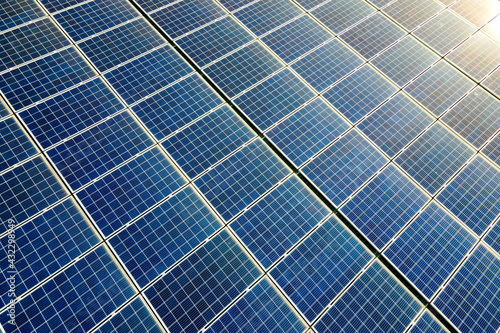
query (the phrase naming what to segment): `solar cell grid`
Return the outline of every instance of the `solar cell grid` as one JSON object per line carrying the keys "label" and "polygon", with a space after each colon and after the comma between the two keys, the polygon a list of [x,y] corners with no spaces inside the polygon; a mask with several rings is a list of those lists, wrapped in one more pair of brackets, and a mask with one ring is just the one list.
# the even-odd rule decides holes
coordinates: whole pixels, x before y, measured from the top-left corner
{"label": "solar cell grid", "polygon": [[29,138],[24,132],[20,126],[13,117],[12,117],[0,122],[0,172],[2,172],[6,169],[38,153],[38,151]]}
{"label": "solar cell grid", "polygon": [[334,1],[330,1],[311,11],[311,14],[320,21],[334,33],[337,34],[352,26],[374,12],[376,10],[365,1],[361,0],[336,0]]}
{"label": "solar cell grid", "polygon": [[134,0],[134,2],[138,4],[144,11],[149,13],[150,12],[157,10],[162,7],[167,6],[172,3],[177,1],[179,0],[164,0],[160,1],[156,0]]}
{"label": "solar cell grid", "polygon": [[0,31],[3,31],[12,28],[16,26],[44,16],[44,12],[37,4],[34,0],[5,0],[0,3]]}
{"label": "solar cell grid", "polygon": [[489,36],[494,40],[498,42],[500,42],[500,16],[496,16],[494,19],[489,22],[483,27],[482,26],[481,31]]}
{"label": "solar cell grid", "polygon": [[0,118],[2,118],[11,114],[7,108],[0,99]]}
{"label": "solar cell grid", "polygon": [[484,239],[485,242],[489,245],[499,254],[500,254],[500,220],[497,220],[497,222],[490,230],[486,235]]}
{"label": "solar cell grid", "polygon": [[423,313],[423,314],[418,320],[412,327],[409,332],[410,333],[447,333],[448,331],[435,320],[430,314],[427,310]]}
{"label": "solar cell grid", "polygon": [[499,97],[500,97],[500,67],[499,67],[491,74],[481,83],[483,87],[485,87],[491,91]]}
{"label": "solar cell grid", "polygon": [[230,11],[234,11],[256,0],[219,0],[219,1],[226,9]]}
{"label": "solar cell grid", "polygon": [[63,10],[68,7],[77,5],[77,4],[85,1],[87,0],[39,0],[42,5],[50,12],[52,13]]}
{"label": "solar cell grid", "polygon": [[330,0],[296,0],[296,2],[304,8],[304,9],[309,10],[322,4]]}
{"label": "solar cell grid", "polygon": [[489,142],[482,150],[483,153],[499,166],[500,166],[500,133]]}
{"label": "solar cell grid", "polygon": [[446,7],[434,0],[398,0],[383,8],[383,12],[385,13],[399,23],[409,31],[413,30]]}
{"label": "solar cell grid", "polygon": [[478,27],[480,27],[486,23],[496,15],[500,12],[500,5],[498,1],[492,0],[461,0],[461,1],[454,3],[450,8],[459,14]]}

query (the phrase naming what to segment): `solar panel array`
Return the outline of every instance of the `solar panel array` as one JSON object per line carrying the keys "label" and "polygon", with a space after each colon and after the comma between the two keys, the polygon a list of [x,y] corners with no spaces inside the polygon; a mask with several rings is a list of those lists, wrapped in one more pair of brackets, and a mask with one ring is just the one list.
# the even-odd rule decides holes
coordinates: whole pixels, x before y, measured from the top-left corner
{"label": "solar panel array", "polygon": [[[4,332],[239,332],[500,332],[500,2],[493,0],[41,0],[5,0],[0,3],[0,240],[1,244],[0,323]],[[15,257],[10,250],[15,239]]]}

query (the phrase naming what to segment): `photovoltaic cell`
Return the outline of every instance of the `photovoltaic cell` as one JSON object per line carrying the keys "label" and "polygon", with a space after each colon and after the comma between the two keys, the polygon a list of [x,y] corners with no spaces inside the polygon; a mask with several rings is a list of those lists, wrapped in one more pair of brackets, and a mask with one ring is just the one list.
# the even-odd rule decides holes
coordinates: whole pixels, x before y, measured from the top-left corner
{"label": "photovoltaic cell", "polygon": [[47,154],[71,188],[75,190],[85,185],[92,180],[98,177],[130,158],[154,144],[147,134],[128,112],[124,112],[119,114],[103,123],[97,126],[92,128],[73,138],[68,140],[48,151]]}
{"label": "photovoltaic cell", "polygon": [[317,98],[283,121],[266,133],[266,135],[296,166],[300,166],[343,133],[350,128],[347,122],[340,117],[337,112],[325,103],[321,98]]}
{"label": "photovoltaic cell", "polygon": [[366,2],[362,0],[337,0],[328,2],[310,12],[315,17],[336,34],[338,34],[361,20],[375,11],[375,9]]}
{"label": "photovoltaic cell", "polygon": [[498,1],[492,0],[463,0],[459,2],[454,4],[450,8],[459,14],[478,27],[482,26],[492,18],[499,13],[500,9],[500,5]]}
{"label": "photovoltaic cell", "polygon": [[176,0],[164,0],[160,1],[156,0],[133,0],[146,12],[150,12],[158,9],[164,6],[166,6],[172,3],[178,1]]}
{"label": "photovoltaic cell", "polygon": [[[16,321],[17,325],[12,332],[55,332],[59,331],[70,332],[82,332],[89,331],[136,293],[104,247],[100,246],[25,297],[16,304]],[[7,325],[8,316],[4,311],[1,321],[2,325]]]}
{"label": "photovoltaic cell", "polygon": [[[15,279],[15,295],[20,296],[28,290],[32,288],[84,253],[92,247],[98,244],[99,239],[84,216],[71,199],[67,199],[53,208],[15,230],[16,254],[16,263],[17,273]],[[2,306],[7,305],[12,297],[7,297],[10,287],[7,278],[9,278],[9,263],[7,254],[8,246],[8,237],[4,236],[0,241],[3,245],[2,250],[3,257],[0,261],[3,279],[0,285],[1,302]]]}
{"label": "photovoltaic cell", "polygon": [[476,242],[478,240],[433,201],[399,236],[384,252],[389,259],[427,298],[431,299]]}
{"label": "photovoltaic cell", "polygon": [[369,2],[376,6],[376,7],[381,8],[385,6],[395,0],[369,0]]}
{"label": "photovoltaic cell", "polygon": [[359,134],[356,130],[352,130],[310,162],[301,169],[304,173],[335,205],[339,205],[388,162],[386,158],[373,146]]}
{"label": "photovoltaic cell", "polygon": [[383,8],[383,12],[410,31],[414,29],[445,8],[442,4],[434,0],[398,0]]}
{"label": "photovoltaic cell", "polygon": [[190,178],[194,178],[201,173],[222,159],[230,154],[239,147],[256,136],[234,112],[228,106],[223,106],[165,141],[162,144],[171,156]]}
{"label": "photovoltaic cell", "polygon": [[219,0],[219,1],[227,10],[232,11],[236,10],[256,0]]}
{"label": "photovoltaic cell", "polygon": [[497,221],[497,222],[486,235],[484,239],[484,241],[494,249],[499,255],[500,253],[500,220]]}
{"label": "photovoltaic cell", "polygon": [[267,279],[263,279],[247,293],[204,332],[211,333],[255,332],[257,333],[278,332],[298,333],[304,331],[306,327],[272,286]]}
{"label": "photovoltaic cell", "polygon": [[320,319],[314,326],[317,332],[376,332],[404,332],[423,306],[376,260],[349,288]]}
{"label": "photovoltaic cell", "polygon": [[432,317],[428,311],[425,311],[423,314],[414,325],[409,332],[410,333],[448,333],[448,331],[444,328]]}
{"label": "photovoltaic cell", "polygon": [[38,151],[13,117],[12,117],[0,122],[0,172],[38,153]]}
{"label": "photovoltaic cell", "polygon": [[45,15],[42,9],[37,4],[34,0],[5,0],[0,3],[0,31],[12,28],[16,26],[30,21],[41,17]]}
{"label": "photovoltaic cell", "polygon": [[117,68],[105,74],[106,79],[128,104],[132,104],[161,88],[193,72],[193,69],[168,45],[166,46],[147,54],[135,60]]}
{"label": "photovoltaic cell", "polygon": [[154,209],[109,240],[109,242],[141,288],[145,286],[173,265],[218,229],[222,225],[191,187],[186,188]]}
{"label": "photovoltaic cell", "polygon": [[446,317],[462,332],[478,332],[493,333],[497,331],[500,326],[500,259],[488,250],[483,245],[479,245],[472,254],[465,262],[433,303],[437,308],[443,312]]}
{"label": "photovoltaic cell", "polygon": [[490,224],[496,220],[500,213],[500,172],[493,166],[480,156],[476,156],[444,189],[437,198],[452,212],[461,220],[475,232],[480,235],[485,231]]}
{"label": "photovoltaic cell", "polygon": [[193,332],[201,329],[236,298],[253,282],[259,277],[261,273],[251,260],[231,237],[228,232],[224,230],[178,265],[147,289],[145,293],[158,314],[171,332]]}
{"label": "photovoltaic cell", "polygon": [[62,10],[68,7],[73,6],[77,4],[86,1],[84,0],[40,0],[40,1],[47,10],[52,13],[55,12]]}
{"label": "photovoltaic cell", "polygon": [[358,125],[358,128],[362,131],[380,148],[391,157],[398,153],[419,134],[435,120],[435,119],[402,93],[399,93],[392,98]]}
{"label": "photovoltaic cell", "polygon": [[341,78],[362,64],[363,60],[347,48],[338,40],[333,40],[298,61],[291,66],[295,71],[315,89],[320,92],[327,88]]}
{"label": "photovoltaic cell", "polygon": [[266,270],[271,266],[315,226],[329,214],[329,210],[311,193],[297,177],[293,176],[268,194],[243,214],[231,223],[231,227]]}
{"label": "photovoltaic cell", "polygon": [[233,155],[223,162],[195,181],[195,184],[224,219],[228,221],[291,172],[288,169],[260,139],[251,143],[240,151]]}
{"label": "photovoltaic cell", "polygon": [[331,217],[314,232],[271,271],[271,275],[309,321],[312,322],[337,295],[346,287],[370,260],[372,256],[339,221]]}
{"label": "photovoltaic cell", "polygon": [[198,74],[187,77],[183,80],[135,105],[132,109],[145,125],[158,140],[160,140],[224,102],[203,80]]}
{"label": "photovoltaic cell", "polygon": [[269,78],[234,100],[235,104],[261,129],[264,130],[272,125],[314,97],[315,93],[292,72],[288,68]]}
{"label": "photovoltaic cell", "polygon": [[323,93],[323,97],[327,100],[348,119],[353,123],[357,122],[367,114],[397,91],[397,88],[370,66],[367,65],[362,67],[335,85],[330,89]]}
{"label": "photovoltaic cell", "polygon": [[341,211],[345,214],[378,249],[384,248],[389,242],[413,217],[429,199],[420,189],[409,180],[392,164],[391,164],[379,174],[349,201],[345,205],[341,207]]}
{"label": "photovoltaic cell", "polygon": [[38,60],[0,75],[0,88],[15,110],[19,110],[54,94],[71,87],[96,75],[92,69],[78,53],[75,48],[70,48]]}
{"label": "photovoltaic cell", "polygon": [[500,166],[500,132],[499,134],[498,134],[491,140],[489,144],[485,146],[482,150],[483,153],[499,166]]}
{"label": "photovoltaic cell", "polygon": [[0,118],[7,116],[11,114],[1,100],[0,101]]}
{"label": "photovoltaic cell", "polygon": [[481,83],[482,85],[491,91],[498,96],[500,96],[500,67],[499,67],[482,82]]}
{"label": "photovoltaic cell", "polygon": [[436,193],[438,189],[444,185],[466,162],[475,152],[450,132],[440,123],[436,123],[399,155],[395,161],[419,183],[432,194]]}
{"label": "photovoltaic cell", "polygon": [[309,10],[322,4],[329,0],[297,0],[296,2],[304,8],[304,9]]}
{"label": "photovoltaic cell", "polygon": [[107,236],[182,186],[186,182],[157,147],[141,155],[77,193],[78,197],[104,235]]}

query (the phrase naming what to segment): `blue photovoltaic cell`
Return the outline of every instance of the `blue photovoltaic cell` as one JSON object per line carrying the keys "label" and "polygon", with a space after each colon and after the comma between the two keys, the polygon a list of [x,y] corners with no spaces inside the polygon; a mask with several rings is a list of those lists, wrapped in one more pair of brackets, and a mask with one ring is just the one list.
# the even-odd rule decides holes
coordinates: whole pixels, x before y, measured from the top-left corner
{"label": "blue photovoltaic cell", "polygon": [[371,58],[405,35],[406,35],[405,31],[400,28],[379,12],[342,34],[340,37],[364,57],[367,59]]}
{"label": "blue photovoltaic cell", "polygon": [[139,19],[85,41],[79,44],[81,49],[100,71],[106,71],[122,63],[163,44],[167,42],[143,19]]}
{"label": "blue photovoltaic cell", "polygon": [[104,235],[107,236],[176,190],[186,182],[157,147],[141,155],[77,193],[78,197]]}
{"label": "blue photovoltaic cell", "polygon": [[92,36],[115,26],[133,19],[140,15],[126,0],[96,0],[54,15],[54,18],[75,42]]}
{"label": "blue photovoltaic cell", "polygon": [[138,4],[145,12],[150,12],[154,10],[156,10],[162,7],[169,5],[170,3],[177,2],[177,0],[164,0],[160,1],[156,0],[134,0],[134,2]]}
{"label": "blue photovoltaic cell", "polygon": [[500,166],[500,132],[499,134],[498,134],[491,140],[489,144],[485,146],[482,150],[483,153],[499,166]]}
{"label": "blue photovoltaic cell", "polygon": [[[104,247],[100,246],[25,297],[16,304],[16,327],[10,332],[85,332],[89,331],[135,294],[134,290]],[[2,313],[1,322],[4,327],[8,327],[8,317],[6,313]]]}
{"label": "blue photovoltaic cell", "polygon": [[115,69],[110,72],[105,74],[106,79],[128,104],[132,104],[161,88],[193,72],[193,69],[169,46],[165,46]]}
{"label": "blue photovoltaic cell", "polygon": [[276,332],[299,333],[305,331],[306,327],[288,305],[280,294],[275,290],[267,279],[263,279],[248,292],[234,305],[206,330],[207,333],[221,333],[250,332],[261,333]]}
{"label": "blue photovoltaic cell", "polygon": [[197,74],[191,76],[152,96],[138,104],[132,107],[132,109],[145,125],[158,140],[160,140],[224,102]]}
{"label": "blue photovoltaic cell", "polygon": [[218,229],[222,225],[191,187],[186,188],[157,207],[109,240],[109,242],[121,260],[141,287],[145,286],[174,264]]}
{"label": "blue photovoltaic cell", "polygon": [[145,294],[170,332],[193,332],[198,331],[202,328],[237,297],[253,282],[261,275],[260,271],[225,229],[211,240],[196,251],[156,282],[149,288],[145,290]]}
{"label": "blue photovoltaic cell", "polygon": [[362,0],[334,0],[336,1],[331,1],[311,11],[310,13],[336,34],[338,34],[356,23],[375,11],[375,9],[366,2]]}
{"label": "blue photovoltaic cell", "polygon": [[103,324],[98,329],[93,332],[96,333],[121,333],[138,332],[159,333],[163,333],[163,331],[160,327],[151,313],[141,298],[138,297]]}
{"label": "blue photovoltaic cell", "polygon": [[329,0],[296,0],[296,2],[307,10],[309,10]]}
{"label": "blue photovoltaic cell", "polygon": [[225,15],[225,11],[212,0],[192,0],[190,1],[181,1],[151,14],[151,18],[168,34],[173,38],[176,38],[216,19]]}
{"label": "blue photovoltaic cell", "polygon": [[485,231],[490,224],[496,220],[500,213],[500,172],[493,166],[480,156],[476,156],[444,189],[437,198],[442,203],[461,220],[475,232],[480,235]]}
{"label": "blue photovoltaic cell", "polygon": [[315,93],[290,70],[286,69],[274,75],[234,100],[235,104],[262,130],[266,129],[314,97]]}
{"label": "blue photovoltaic cell", "polygon": [[310,17],[306,15],[293,21],[273,32],[263,37],[262,41],[274,51],[284,62],[291,62],[329,39],[333,38],[333,36]]}
{"label": "blue photovoltaic cell", "polygon": [[389,333],[403,333],[422,308],[421,303],[416,299],[376,260],[349,288],[320,319],[314,326],[318,333],[331,332],[366,332]]}
{"label": "blue photovoltaic cell", "polygon": [[384,252],[388,258],[428,299],[432,299],[433,296],[477,241],[478,240],[433,201],[398,237]]}
{"label": "blue photovoltaic cell", "polygon": [[348,202],[340,209],[361,231],[378,249],[382,249],[412,218],[429,199],[422,190],[405,177],[394,165],[391,164],[379,174]]}
{"label": "blue photovoltaic cell", "polygon": [[234,221],[230,226],[249,249],[266,269],[276,262],[287,251],[315,226],[329,214],[329,210],[307,189],[297,176],[293,176],[267,195]]}
{"label": "blue photovoltaic cell", "polygon": [[0,31],[8,29],[43,16],[45,15],[42,9],[37,5],[36,1],[32,0],[4,0],[0,2]]}
{"label": "blue photovoltaic cell", "polygon": [[470,333],[480,332],[489,333],[495,333],[500,327],[500,259],[488,250],[483,245],[479,245],[472,254],[465,262],[439,295],[434,302],[435,307],[442,311],[461,332]]}
{"label": "blue photovoltaic cell", "polygon": [[330,42],[309,54],[292,65],[292,68],[315,89],[320,92],[327,88],[331,85],[363,63],[363,60],[336,39]]}
{"label": "blue photovoltaic cell", "polygon": [[259,43],[255,42],[204,69],[206,74],[231,98],[283,67],[280,61],[276,58]]}
{"label": "blue photovoltaic cell", "polygon": [[97,79],[78,86],[64,93],[42,103],[36,105],[23,112],[19,113],[19,115],[43,148],[47,148],[52,145],[57,143],[99,121],[115,113],[124,108],[124,107],[109,88],[105,85],[101,79]]}
{"label": "blue photovoltaic cell", "polygon": [[38,60],[21,67],[0,75],[0,89],[16,111],[50,96],[73,86],[96,75],[92,69],[73,47]]}
{"label": "blue photovoltaic cell", "polygon": [[335,205],[339,205],[389,161],[372,145],[355,130],[352,130],[339,140],[302,168],[304,173]]}
{"label": "blue photovoltaic cell", "polygon": [[438,117],[471,89],[475,86],[475,83],[446,62],[441,61],[424,73],[413,82],[406,87],[405,91],[413,97],[435,115]]}
{"label": "blue photovoltaic cell", "polygon": [[288,169],[260,139],[251,143],[240,151],[233,155],[200,178],[195,181],[196,185],[224,219],[228,221],[291,172]]}
{"label": "blue photovoltaic cell", "polygon": [[0,118],[7,116],[11,114],[1,100],[0,101]]}
{"label": "blue photovoltaic cell", "polygon": [[399,152],[420,133],[434,121],[435,119],[402,93],[399,93],[392,98],[357,126],[362,131],[380,148],[391,157],[395,155]]}
{"label": "blue photovoltaic cell", "polygon": [[366,65],[357,70],[334,86],[330,89],[323,93],[323,97],[327,100],[346,117],[354,124],[358,121],[372,110],[397,91],[397,88],[370,66]]}
{"label": "blue photovoltaic cell", "polygon": [[373,257],[337,219],[331,217],[314,232],[271,271],[271,275],[309,321],[312,322],[324,309],[354,278],[369,261]]}
{"label": "blue photovoltaic cell", "polygon": [[445,8],[440,2],[433,0],[398,0],[393,2],[383,9],[384,13],[393,19],[409,31],[411,31]]}
{"label": "blue photovoltaic cell", "polygon": [[423,314],[414,325],[409,332],[410,333],[448,333],[448,331],[441,326],[430,314],[427,310]]}
{"label": "blue photovoltaic cell", "polygon": [[286,0],[262,0],[256,2],[245,8],[233,14],[255,34],[259,36],[287,22],[304,13],[290,1]]}
{"label": "blue photovoltaic cell", "polygon": [[0,71],[6,70],[10,68],[44,55],[71,44],[59,29],[48,19],[44,19],[5,33],[0,35]]}
{"label": "blue photovoltaic cell", "polygon": [[86,1],[87,0],[39,0],[49,12],[53,13],[54,12],[62,10],[68,7],[73,6],[79,3]]}
{"label": "blue photovoltaic cell", "polygon": [[486,235],[484,239],[484,241],[490,245],[499,255],[500,253],[500,218],[497,222],[490,230]]}
{"label": "blue photovoltaic cell", "polygon": [[[17,271],[15,291],[18,297],[82,254],[98,243],[99,239],[88,222],[72,200],[68,199],[46,212],[15,230],[16,254],[16,264]],[[11,297],[8,297],[9,286],[6,280],[9,276],[8,271],[9,263],[7,255],[8,245],[8,237],[4,236],[0,241],[4,245],[0,262],[3,278],[0,287],[1,302],[2,306],[8,304]]]}
{"label": "blue photovoltaic cell", "polygon": [[8,118],[1,122],[0,123],[0,172],[38,153],[37,150],[29,138],[24,132],[14,118]]}
{"label": "blue photovoltaic cell", "polygon": [[201,173],[231,153],[243,144],[256,136],[234,112],[227,106],[223,106],[162,143],[170,155],[185,172],[190,178],[194,178]]}
{"label": "blue photovoltaic cell", "polygon": [[440,58],[437,55],[421,43],[411,36],[408,36],[371,61],[371,63],[401,87],[403,86]]}
{"label": "blue photovoltaic cell", "polygon": [[75,190],[79,188],[154,144],[147,134],[128,112],[124,112],[119,114],[103,123],[86,131],[72,139],[68,140],[48,151],[47,154],[71,188]]}
{"label": "blue photovoltaic cell", "polygon": [[474,151],[439,123],[436,123],[399,155],[395,161],[419,183],[432,194],[436,193],[438,189],[444,185],[466,162],[474,153]]}
{"label": "blue photovoltaic cell", "polygon": [[53,204],[67,195],[64,189],[43,159],[39,156],[15,168],[0,176],[0,183],[1,187],[0,198],[0,219],[3,223],[0,224],[0,232],[6,231],[8,219],[14,219],[18,224]]}
{"label": "blue photovoltaic cell", "polygon": [[267,137],[297,166],[301,165],[339,136],[350,128],[347,122],[340,117],[337,112],[325,103],[321,98],[317,98],[283,121],[266,133]]}
{"label": "blue photovoltaic cell", "polygon": [[500,128],[500,101],[488,92],[480,87],[477,87],[463,99],[453,107],[442,117],[442,121],[451,127],[465,139],[478,149],[492,137]]}
{"label": "blue photovoltaic cell", "polygon": [[220,3],[226,8],[230,11],[233,11],[238,9],[239,8],[252,2],[256,0],[219,0]]}
{"label": "blue photovoltaic cell", "polygon": [[228,16],[188,35],[178,40],[177,43],[189,56],[198,66],[202,67],[253,40],[253,36],[232,18]]}

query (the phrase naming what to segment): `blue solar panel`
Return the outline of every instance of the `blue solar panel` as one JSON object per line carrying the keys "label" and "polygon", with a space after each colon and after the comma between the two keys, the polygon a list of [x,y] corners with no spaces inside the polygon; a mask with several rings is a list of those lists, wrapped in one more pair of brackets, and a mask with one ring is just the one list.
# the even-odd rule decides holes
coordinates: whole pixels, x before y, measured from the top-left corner
{"label": "blue solar panel", "polygon": [[0,118],[2,118],[11,114],[1,100],[0,101]]}
{"label": "blue solar panel", "polygon": [[432,194],[436,193],[466,162],[474,153],[474,151],[448,130],[441,123],[436,123],[399,155],[395,161],[419,183]]}
{"label": "blue solar panel", "polygon": [[219,105],[224,102],[197,74],[188,77],[185,79],[154,95],[132,107],[132,109],[156,138],[160,140]]}
{"label": "blue solar panel", "polygon": [[292,72],[288,68],[274,75],[268,79],[237,98],[234,102],[259,128],[263,130],[269,127],[314,97],[315,93]]}
{"label": "blue solar panel", "polygon": [[37,150],[29,138],[24,132],[14,118],[10,117],[0,122],[0,172],[2,172],[6,169],[38,153]]}
{"label": "blue solar panel", "polygon": [[274,51],[284,62],[291,62],[326,41],[334,37],[330,33],[313,20],[313,19],[306,15],[299,18],[263,37],[262,41]]}
{"label": "blue solar panel", "polygon": [[487,229],[490,224],[496,220],[500,213],[500,172],[493,166],[480,156],[477,156],[447,185],[437,198],[452,212],[461,220],[475,232],[480,235]]}
{"label": "blue solar panel", "polygon": [[[104,247],[100,246],[25,297],[16,304],[16,327],[9,332],[84,332],[89,331],[131,297],[136,293]],[[12,325],[6,322],[9,318],[5,312],[1,316],[1,324],[12,329]]]}
{"label": "blue solar panel", "polygon": [[343,133],[350,128],[347,122],[340,117],[337,112],[325,103],[321,98],[317,98],[271,129],[266,135],[296,166],[300,166]]}
{"label": "blue solar panel", "polygon": [[348,202],[340,209],[362,232],[379,249],[384,248],[389,242],[413,217],[429,199],[421,190],[404,176],[394,165],[391,164],[369,183]]}
{"label": "blue solar panel", "polygon": [[410,32],[445,8],[440,2],[433,0],[399,0],[394,2],[383,8],[383,12],[400,24]]}
{"label": "blue solar panel", "polygon": [[222,225],[190,186],[186,188],[154,209],[109,240],[109,242],[141,288],[145,286],[173,265],[218,229]]}
{"label": "blue solar panel", "polygon": [[355,130],[352,130],[310,162],[302,168],[304,173],[335,205],[339,205],[388,162],[386,158],[372,145]]}
{"label": "blue solar panel", "polygon": [[494,93],[498,96],[500,96],[500,67],[499,67],[483,81],[481,83],[483,87],[485,87]]}
{"label": "blue solar panel", "polygon": [[178,44],[200,67],[202,67],[230,52],[248,43],[254,39],[252,35],[232,18],[228,16],[194,32],[176,41]]}
{"label": "blue solar panel", "polygon": [[104,75],[108,81],[124,100],[127,104],[132,104],[161,88],[193,72],[193,69],[169,46],[165,46],[124,65],[117,68]]}
{"label": "blue solar panel", "polygon": [[351,51],[338,40],[334,40],[330,42],[309,54],[291,66],[300,75],[315,89],[320,92],[327,88],[331,85],[363,63],[361,58]]}
{"label": "blue solar panel", "polygon": [[165,141],[162,144],[170,155],[190,178],[194,178],[230,154],[239,147],[256,136],[238,116],[228,106],[223,106]]}
{"label": "blue solar panel", "polygon": [[328,311],[314,326],[317,332],[376,332],[381,333],[404,332],[423,306],[376,260],[349,288],[333,305]]}
{"label": "blue solar panel", "polygon": [[283,67],[279,60],[276,58],[265,48],[259,42],[254,42],[232,54],[227,57],[222,59],[205,69],[206,74],[230,97],[233,97]]}
{"label": "blue solar panel", "polygon": [[263,279],[248,292],[234,305],[206,330],[207,333],[223,333],[246,332],[264,333],[271,332],[283,332],[294,333],[304,332],[306,327],[272,286],[267,279]]}
{"label": "blue solar panel", "polygon": [[331,217],[314,232],[271,271],[271,275],[309,321],[312,322],[325,308],[354,278],[369,261],[373,257],[344,226],[336,219]]}
{"label": "blue solar panel", "polygon": [[458,328],[461,332],[470,333],[474,332],[495,333],[500,327],[500,259],[488,250],[483,245],[479,245],[458,271],[433,303]]}
{"label": "blue solar panel", "polygon": [[75,6],[77,4],[86,1],[84,0],[39,0],[48,11],[52,13],[55,12],[62,10],[71,6]]}
{"label": "blue solar panel", "polygon": [[346,117],[353,123],[355,123],[396,92],[397,88],[370,66],[366,65],[357,70],[334,86],[330,89],[323,93],[323,97],[327,100]]}
{"label": "blue solar panel", "polygon": [[334,1],[330,1],[319,7],[311,11],[310,13],[336,34],[338,34],[348,28],[355,24],[375,11],[375,9],[366,2],[362,0],[338,0]]}
{"label": "blue solar panel", "polygon": [[297,177],[293,176],[268,194],[243,214],[231,223],[231,227],[249,249],[266,269],[271,266],[315,226],[329,214],[329,210],[313,195]]}
{"label": "blue solar panel", "polygon": [[433,201],[398,237],[384,252],[391,262],[402,271],[405,276],[430,300],[477,241],[478,240]]}
{"label": "blue solar panel", "polygon": [[236,10],[256,0],[219,0],[219,1],[227,10],[232,11]]}
{"label": "blue solar panel", "polygon": [[75,190],[79,188],[154,144],[147,134],[128,112],[123,112],[101,124],[88,130],[79,135],[68,140],[48,151],[47,154],[71,188]]}
{"label": "blue solar panel", "polygon": [[497,222],[486,235],[483,240],[492,247],[499,255],[500,253],[500,220],[497,220]]}
{"label": "blue solar panel", "polygon": [[490,143],[485,146],[482,150],[483,153],[499,166],[500,166],[500,133],[490,141]]}
{"label": "blue solar panel", "polygon": [[107,236],[176,190],[186,182],[157,147],[141,155],[85,188],[76,194],[103,234]]}
{"label": "blue solar panel", "polygon": [[395,155],[399,152],[435,120],[435,119],[402,93],[399,93],[392,98],[358,125],[358,128],[366,134],[375,144],[391,157]]}
{"label": "blue solar panel", "polygon": [[296,2],[304,8],[304,9],[309,10],[314,8],[324,3],[329,0],[296,0]]}
{"label": "blue solar panel", "polygon": [[[15,230],[16,256],[16,262],[17,274],[15,280],[15,295],[20,296],[28,290],[32,288],[84,253],[92,247],[98,244],[99,239],[84,216],[71,199],[67,199],[53,208]],[[0,262],[0,266],[4,268],[2,272],[3,278],[0,286],[1,302],[2,306],[7,305],[10,299],[9,294],[10,287],[7,278],[11,276],[8,272],[9,263],[7,254],[8,250],[8,236],[4,236],[0,241],[4,245]]]}
{"label": "blue solar panel", "polygon": [[411,333],[447,333],[448,331],[441,326],[430,314],[427,310],[423,314],[408,332]]}
{"label": "blue solar panel", "polygon": [[91,68],[73,47],[48,56],[15,69],[0,75],[0,89],[16,111],[50,96],[73,86],[96,75]]}
{"label": "blue solar panel", "polygon": [[134,0],[134,2],[138,4],[145,12],[150,12],[156,10],[157,10],[162,7],[167,6],[172,3],[178,1],[176,0],[164,0],[160,1],[156,0]]}
{"label": "blue solar panel", "polygon": [[0,3],[0,31],[12,28],[16,26],[30,21],[41,17],[45,15],[42,9],[37,4],[34,0],[5,0]]}
{"label": "blue solar panel", "polygon": [[191,332],[200,330],[211,320],[243,292],[261,273],[251,260],[228,233],[224,230],[175,267],[149,288],[145,290],[145,294],[169,330],[173,332]]}
{"label": "blue solar panel", "polygon": [[195,184],[224,219],[228,221],[264,193],[286,176],[290,171],[266,145],[259,139],[251,143],[224,161],[195,181]]}

